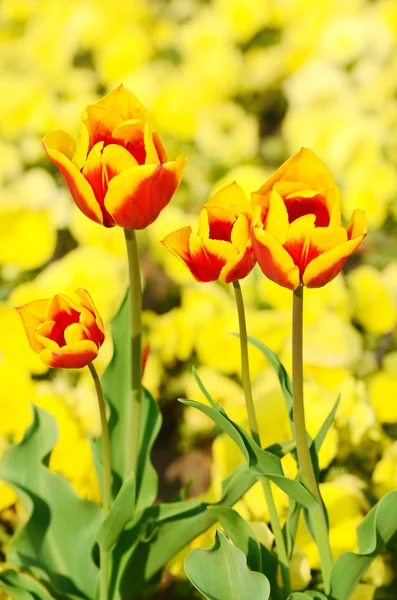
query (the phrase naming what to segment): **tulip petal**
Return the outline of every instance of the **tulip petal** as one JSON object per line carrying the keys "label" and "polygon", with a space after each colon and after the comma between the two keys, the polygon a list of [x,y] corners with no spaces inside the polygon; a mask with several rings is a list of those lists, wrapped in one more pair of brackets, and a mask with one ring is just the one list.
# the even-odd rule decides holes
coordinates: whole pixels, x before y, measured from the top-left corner
{"label": "tulip petal", "polygon": [[89,218],[95,222],[102,224],[103,220],[102,212],[91,187],[87,180],[66,155],[61,152],[55,144],[59,143],[62,148],[62,140],[54,139],[54,134],[49,134],[43,140],[44,148],[49,158],[57,167],[63,176],[65,181],[76,204],[81,211]]}
{"label": "tulip petal", "polygon": [[236,215],[242,211],[252,214],[252,208],[241,187],[235,182],[230,184],[225,186],[215,194],[205,206],[213,205],[224,208],[227,211]]}
{"label": "tulip petal", "polygon": [[271,237],[275,238],[282,246],[287,238],[289,227],[289,221],[287,209],[281,196],[274,190],[271,190],[269,205],[263,227]]}
{"label": "tulip petal", "polygon": [[46,321],[57,321],[57,319],[65,314],[73,318],[74,322],[78,322],[81,309],[78,303],[73,300],[64,294],[57,294],[47,303],[48,309],[47,307]]}
{"label": "tulip petal", "polygon": [[237,252],[233,245],[229,242],[221,240],[202,239],[198,235],[192,234],[189,239],[189,244],[191,259],[200,272],[201,276],[204,274],[205,280],[209,281],[218,279],[221,271],[226,263],[236,257]]}
{"label": "tulip petal", "polygon": [[[209,216],[207,210],[205,208],[200,211],[198,228],[197,235],[202,238],[208,238],[210,237]],[[217,239],[219,238],[215,238],[213,239]]]}
{"label": "tulip petal", "polygon": [[138,163],[131,153],[122,146],[115,144],[110,144],[105,146],[102,153],[103,163],[106,170],[107,181],[109,181],[115,176],[128,169],[138,166]]}
{"label": "tulip petal", "polygon": [[161,242],[165,247],[187,267],[197,281],[208,281],[212,280],[205,275],[201,273],[199,266],[194,263],[191,256],[189,246],[189,241],[192,234],[192,230],[190,226],[186,226],[167,235]]}
{"label": "tulip petal", "polygon": [[48,349],[43,349],[40,354],[41,360],[48,366],[54,368],[83,368],[93,361],[98,356],[98,350],[95,344],[92,341],[87,340],[64,346],[58,350],[52,352]]}
{"label": "tulip petal", "polygon": [[91,150],[81,172],[90,185],[94,193],[97,202],[102,213],[103,223],[104,227],[113,227],[115,224],[113,219],[104,206],[104,200],[107,190],[107,179],[106,172],[104,168],[102,151],[103,147],[103,142],[98,142]]}
{"label": "tulip petal", "polygon": [[354,239],[358,237],[365,236],[368,230],[368,225],[366,216],[364,211],[360,209],[357,209],[353,212],[350,223],[347,230],[348,238],[350,239]]}
{"label": "tulip petal", "polygon": [[83,288],[78,288],[80,289],[75,290],[75,294],[77,295],[82,306],[92,313],[94,315],[96,324],[99,329],[102,332],[104,340],[104,326],[103,321],[88,291]]}
{"label": "tulip petal", "polygon": [[265,231],[258,228],[254,228],[252,236],[252,241],[257,261],[264,274],[270,279],[276,283],[292,290],[296,289],[300,283],[300,276],[298,267],[295,265],[292,258],[279,242],[273,238]]}
{"label": "tulip petal", "polygon": [[46,320],[47,308],[50,301],[49,299],[45,299],[41,300],[36,300],[16,308],[21,319],[29,343],[32,349],[37,353],[43,349],[43,345],[37,340],[35,333],[36,328]]}
{"label": "tulip petal", "polygon": [[237,218],[234,224],[232,229],[230,238],[232,243],[236,248],[238,253],[244,252],[247,246],[247,244],[251,245],[250,237],[250,233],[251,225],[250,220],[245,213],[240,213]]}
{"label": "tulip petal", "polygon": [[150,115],[146,109],[136,96],[121,84],[119,87],[113,90],[102,98],[98,103],[101,107],[104,107],[118,114],[122,120],[138,119],[146,122],[150,120]]}
{"label": "tulip petal", "polygon": [[307,257],[310,250],[310,242],[311,236],[315,229],[315,225],[316,217],[312,213],[298,218],[290,225],[286,242],[284,246],[285,249],[293,259],[294,264],[298,266],[301,274],[302,274],[308,261]]}
{"label": "tulip petal", "polygon": [[114,143],[113,132],[116,127],[121,123],[122,119],[116,112],[100,104],[96,104],[87,106],[83,115],[83,121],[87,128],[89,136],[89,146],[88,150],[91,150],[97,143],[102,141],[106,145],[110,143]]}
{"label": "tulip petal", "polygon": [[266,183],[262,185],[256,193],[262,195],[268,193],[273,187],[275,183],[279,181],[296,182],[305,182],[305,186],[317,190],[326,187],[331,187],[335,185],[334,179],[322,161],[316,155],[312,150],[305,148],[301,148],[301,150],[288,159],[269,179]]}
{"label": "tulip petal", "polygon": [[230,283],[245,278],[252,270],[256,263],[256,258],[252,247],[240,253],[234,258],[228,261],[221,271],[219,276],[219,280],[225,283]]}
{"label": "tulip petal", "polygon": [[67,347],[77,343],[89,339],[86,332],[80,323],[73,323],[67,327],[64,332],[64,336]]}
{"label": "tulip petal", "polygon": [[132,168],[119,174],[110,181],[107,194],[105,198],[105,206],[117,224],[126,229],[143,229],[155,221],[161,211],[170,201],[180,182],[186,160],[185,156],[180,156],[175,161],[159,165],[145,165]]}
{"label": "tulip petal", "polygon": [[53,339],[54,333],[54,329],[56,329],[56,325],[55,321],[47,321],[39,325],[36,329],[36,337],[38,341],[42,344],[43,348],[46,348],[52,351],[59,349],[59,344]]}
{"label": "tulip petal", "polygon": [[363,236],[350,240],[341,245],[334,248],[320,255],[309,263],[304,272],[302,280],[304,285],[310,288],[314,288],[321,287],[336,277],[343,267],[347,259],[357,248],[361,243],[364,237]]}

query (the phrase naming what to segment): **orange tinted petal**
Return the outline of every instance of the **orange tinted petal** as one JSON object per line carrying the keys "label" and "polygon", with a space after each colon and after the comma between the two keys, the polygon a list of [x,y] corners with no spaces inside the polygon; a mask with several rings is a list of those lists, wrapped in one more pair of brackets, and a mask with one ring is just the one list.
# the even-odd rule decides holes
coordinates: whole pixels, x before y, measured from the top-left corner
{"label": "orange tinted petal", "polygon": [[103,146],[103,142],[98,142],[91,150],[81,172],[90,185],[94,193],[97,202],[102,213],[103,225],[106,227],[111,227],[115,225],[115,222],[104,206],[104,198],[107,191],[107,174],[103,162],[103,156],[102,152]]}
{"label": "orange tinted petal", "polygon": [[99,142],[104,141],[106,144],[114,142],[113,131],[122,120],[119,114],[112,110],[102,105],[97,104],[87,106],[83,117],[83,121],[87,128],[89,136],[89,150]]}
{"label": "orange tinted petal", "polygon": [[311,288],[321,287],[336,277],[344,265],[347,259],[357,248],[361,243],[364,237],[362,236],[351,240],[350,240],[341,245],[334,248],[320,255],[309,263],[304,272],[302,280],[304,285]]}
{"label": "orange tinted petal", "polygon": [[78,303],[73,300],[64,294],[57,294],[49,301],[47,310],[46,321],[57,321],[57,318],[61,316],[65,313],[76,318],[76,322],[78,320],[81,309]]}
{"label": "orange tinted petal", "polygon": [[297,288],[300,282],[299,268],[295,265],[292,258],[279,242],[273,238],[265,231],[258,228],[254,228],[252,236],[252,241],[257,261],[264,274],[270,279],[278,284],[293,290]]}
{"label": "orange tinted petal", "polygon": [[54,134],[49,134],[43,140],[44,148],[49,158],[57,167],[63,176],[66,183],[75,202],[78,207],[87,217],[96,222],[102,224],[103,220],[102,213],[91,186],[81,173],[66,155],[53,144],[58,144],[62,147],[61,140],[54,138]]}
{"label": "orange tinted petal", "polygon": [[31,348],[37,353],[42,350],[43,346],[37,339],[35,333],[36,328],[46,320],[47,308],[49,303],[49,299],[43,299],[41,300],[36,300],[16,308],[20,317]]}
{"label": "orange tinted petal", "polygon": [[114,177],[109,183],[108,191],[105,200],[105,206],[118,225],[127,229],[143,229],[152,223],[158,216],[161,211],[170,201],[180,182],[186,160],[185,156],[179,156],[177,160],[163,165],[145,165],[132,168]]}
{"label": "orange tinted petal", "polygon": [[202,238],[210,238],[209,217],[208,210],[205,208],[200,211],[198,228],[197,235]]}
{"label": "orange tinted petal", "polygon": [[52,352],[48,348],[41,351],[40,356],[41,360],[48,366],[54,368],[82,368],[86,366],[96,358],[98,354],[98,350],[96,346],[92,341],[87,340],[64,346],[56,351]]}

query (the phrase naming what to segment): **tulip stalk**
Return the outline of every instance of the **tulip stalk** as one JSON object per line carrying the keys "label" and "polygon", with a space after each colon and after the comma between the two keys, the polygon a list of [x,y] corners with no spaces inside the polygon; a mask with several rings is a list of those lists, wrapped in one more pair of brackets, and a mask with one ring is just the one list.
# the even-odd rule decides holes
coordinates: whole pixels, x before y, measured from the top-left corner
{"label": "tulip stalk", "polygon": [[303,483],[316,499],[319,506],[310,512],[310,518],[316,543],[318,547],[322,574],[326,593],[329,591],[330,574],[333,562],[332,554],[329,541],[326,515],[316,478],[310,452],[307,435],[305,418],[303,384],[303,286],[298,286],[293,293],[293,314],[292,337],[292,381],[293,411],[296,447],[297,451],[300,471]]}
{"label": "tulip stalk", "polygon": [[[233,283],[238,315],[242,374],[242,381],[249,426],[252,437],[257,444],[262,448],[252,392],[249,364],[247,330],[244,303],[240,284],[238,280]],[[281,571],[284,589],[286,596],[290,595],[291,589],[288,559],[284,537],[280,524],[269,480],[263,476],[261,481],[269,513],[270,521],[275,540],[276,547],[281,567]]]}
{"label": "tulip stalk", "polygon": [[135,231],[124,229],[128,259],[129,275],[130,307],[130,324],[131,362],[130,366],[131,378],[131,396],[129,426],[129,438],[131,441],[131,452],[126,456],[125,477],[136,472],[139,454],[139,449],[141,422],[142,390],[142,325],[141,321],[142,303],[142,293],[138,250]]}
{"label": "tulip stalk", "polygon": [[[108,425],[106,414],[106,407],[101,386],[99,377],[95,367],[91,361],[88,366],[93,379],[97,396],[101,424],[101,428],[103,476],[102,509],[102,522],[104,522],[109,513],[111,501],[111,458]],[[109,554],[100,543],[100,600],[107,600],[108,593],[109,571]]]}

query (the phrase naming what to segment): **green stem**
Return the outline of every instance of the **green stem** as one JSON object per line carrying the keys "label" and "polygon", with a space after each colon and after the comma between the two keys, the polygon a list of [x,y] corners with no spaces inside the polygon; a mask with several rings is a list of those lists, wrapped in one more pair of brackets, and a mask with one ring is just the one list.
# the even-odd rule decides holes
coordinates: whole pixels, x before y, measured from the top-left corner
{"label": "green stem", "polygon": [[303,387],[303,286],[299,286],[293,293],[293,315],[292,338],[292,371],[293,411],[296,445],[300,471],[303,483],[316,499],[319,507],[310,512],[310,518],[316,543],[319,551],[322,574],[326,593],[329,591],[330,574],[333,562],[332,554],[329,542],[327,520],[313,466],[308,443],[305,419]]}
{"label": "green stem", "polygon": [[[239,322],[240,344],[242,372],[242,382],[244,393],[249,425],[252,437],[257,444],[261,447],[260,437],[253,398],[251,384],[249,364],[247,332],[245,312],[243,298],[241,288],[239,281],[234,281],[233,285],[235,296]],[[281,566],[281,570],[285,594],[288,596],[291,590],[288,559],[285,542],[278,516],[269,480],[262,477],[261,481],[267,505],[278,556]]]}
{"label": "green stem", "polygon": [[142,329],[141,319],[142,305],[142,295],[139,260],[138,250],[135,231],[131,230],[124,230],[127,250],[129,273],[130,307],[131,363],[130,367],[131,371],[131,396],[130,413],[128,422],[131,444],[131,451],[125,458],[125,477],[129,476],[132,472],[136,472],[139,455],[139,449],[141,422],[142,390],[142,351],[141,347]]}
{"label": "green stem", "polygon": [[[102,523],[105,520],[109,513],[111,501],[111,458],[108,425],[106,414],[106,407],[100,382],[98,374],[94,365],[91,362],[88,366],[91,373],[94,383],[96,391],[100,416],[101,426],[103,477],[102,519]],[[109,555],[100,544],[100,600],[107,600],[108,594],[109,570]]]}

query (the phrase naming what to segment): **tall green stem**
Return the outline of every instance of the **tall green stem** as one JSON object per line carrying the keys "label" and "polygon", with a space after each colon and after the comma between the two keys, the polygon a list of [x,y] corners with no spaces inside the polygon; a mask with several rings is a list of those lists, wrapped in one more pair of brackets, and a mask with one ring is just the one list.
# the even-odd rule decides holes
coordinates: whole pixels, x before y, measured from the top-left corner
{"label": "tall green stem", "polygon": [[[102,522],[105,520],[109,513],[111,501],[111,458],[108,425],[106,414],[106,407],[100,382],[98,374],[92,362],[88,366],[91,373],[94,383],[96,391],[100,416],[102,437],[102,453],[103,475],[103,487],[102,510]],[[109,554],[100,544],[100,600],[107,600],[108,594],[109,572]]]}
{"label": "tall green stem", "polygon": [[130,309],[131,368],[131,399],[129,420],[128,422],[131,444],[131,451],[125,458],[125,477],[136,471],[139,454],[139,447],[141,423],[142,387],[142,351],[141,347],[142,329],[141,319],[142,305],[142,294],[138,250],[135,231],[131,230],[124,230],[127,250],[129,273]]}
{"label": "tall green stem", "polygon": [[[239,324],[240,342],[242,373],[242,382],[244,393],[249,425],[252,436],[256,443],[261,447],[260,437],[253,398],[251,384],[249,364],[247,330],[244,305],[240,282],[236,280],[233,284],[237,308]],[[264,492],[276,545],[278,555],[280,562],[284,589],[287,596],[291,591],[288,559],[285,542],[278,516],[269,480],[263,477],[261,481]]]}
{"label": "tall green stem", "polygon": [[292,341],[292,372],[293,410],[296,445],[302,481],[318,502],[318,508],[311,511],[310,516],[316,543],[319,551],[321,567],[326,594],[329,590],[330,574],[333,562],[332,554],[329,541],[326,516],[314,470],[309,448],[306,429],[304,405],[303,384],[303,286],[299,286],[293,293],[293,318]]}

